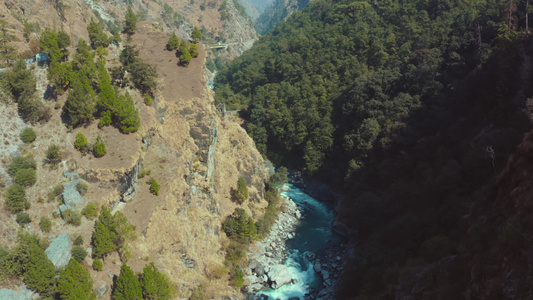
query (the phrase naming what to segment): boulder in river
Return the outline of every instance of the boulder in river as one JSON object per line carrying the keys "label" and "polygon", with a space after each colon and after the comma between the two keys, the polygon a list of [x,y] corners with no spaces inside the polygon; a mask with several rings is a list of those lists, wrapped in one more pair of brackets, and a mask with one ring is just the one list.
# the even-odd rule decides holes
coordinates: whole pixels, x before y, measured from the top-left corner
{"label": "boulder in river", "polygon": [[271,267],[268,272],[268,276],[271,283],[271,287],[275,289],[277,289],[284,285],[288,284],[292,282],[292,277],[288,269],[285,265],[278,264]]}
{"label": "boulder in river", "polygon": [[313,268],[315,272],[320,273],[321,271],[321,265],[319,260],[317,259],[314,264]]}

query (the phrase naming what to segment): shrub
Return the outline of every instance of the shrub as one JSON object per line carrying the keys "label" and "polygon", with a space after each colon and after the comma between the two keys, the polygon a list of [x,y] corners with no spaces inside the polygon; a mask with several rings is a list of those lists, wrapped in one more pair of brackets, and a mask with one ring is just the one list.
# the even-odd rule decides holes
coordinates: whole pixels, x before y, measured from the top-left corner
{"label": "shrub", "polygon": [[86,138],[82,133],[78,133],[76,136],[75,147],[77,149],[81,152],[85,154],[89,149],[88,143]]}
{"label": "shrub", "polygon": [[80,236],[76,236],[78,237],[74,240],[73,244],[76,246],[79,246],[83,244],[83,242],[84,242],[82,237]]}
{"label": "shrub", "polygon": [[18,171],[17,172],[14,179],[15,183],[19,184],[26,187],[31,186],[35,184],[37,179],[36,176],[36,171],[33,169],[30,168],[26,169],[22,169]]}
{"label": "shrub", "polygon": [[105,144],[103,140],[99,135],[93,147],[93,153],[95,157],[101,157],[105,155],[106,153],[106,148]]}
{"label": "shrub", "polygon": [[157,196],[159,195],[160,187],[159,183],[154,179],[152,179],[149,181],[150,185],[150,193],[151,193]]}
{"label": "shrub", "polygon": [[30,127],[26,127],[20,134],[20,136],[21,140],[25,143],[29,143],[33,142],[36,138],[36,134],[34,130]]}
{"label": "shrub", "polygon": [[48,160],[48,162],[52,164],[56,164],[60,162],[61,160],[61,154],[59,145],[51,144],[48,148],[46,152],[46,156]]}
{"label": "shrub", "polygon": [[87,253],[86,251],[83,247],[79,246],[74,246],[71,251],[72,257],[74,259],[80,263],[84,260],[87,255]]}
{"label": "shrub", "polygon": [[98,207],[97,205],[93,203],[89,203],[81,212],[82,215],[89,219],[93,219],[97,217],[98,213]]}
{"label": "shrub", "polygon": [[79,226],[81,223],[81,215],[77,212],[70,210],[72,209],[68,209],[62,212],[64,218],[67,223],[72,224],[76,226]]}
{"label": "shrub", "polygon": [[6,208],[12,212],[17,212],[21,211],[30,207],[30,202],[26,199],[26,195],[24,187],[18,184],[13,184],[6,190],[5,195],[5,200]]}
{"label": "shrub", "polygon": [[16,221],[19,225],[23,226],[27,224],[31,223],[31,218],[28,213],[22,212],[18,212],[16,216]]}
{"label": "shrub", "polygon": [[27,157],[17,156],[19,157],[14,157],[11,163],[9,164],[8,169],[8,173],[10,176],[15,177],[18,171],[24,169],[36,169],[37,165],[35,161],[31,156]]}
{"label": "shrub", "polygon": [[101,271],[103,268],[103,263],[101,259],[97,258],[95,258],[92,265],[93,269],[97,271]]}
{"label": "shrub", "polygon": [[138,178],[142,178],[146,176],[151,174],[151,170],[150,169],[146,170],[148,169],[142,169],[140,173],[138,174]]}
{"label": "shrub", "polygon": [[240,266],[235,266],[235,268],[233,274],[233,280],[235,287],[239,290],[243,287],[244,281],[244,273]]}
{"label": "shrub", "polygon": [[238,202],[242,204],[243,202],[247,200],[249,196],[247,187],[246,183],[242,177],[241,176],[238,180],[237,185],[237,189],[235,192],[235,197],[237,198]]}
{"label": "shrub", "polygon": [[151,96],[150,97],[149,93],[146,93],[144,98],[144,102],[145,104],[150,106],[150,104],[151,106],[153,102]]}
{"label": "shrub", "polygon": [[42,216],[39,224],[41,231],[45,232],[49,232],[51,229],[52,225],[51,221],[48,217],[44,216]]}
{"label": "shrub", "polygon": [[88,189],[88,184],[85,182],[81,181],[77,183],[76,188],[78,192],[82,195],[85,195]]}
{"label": "shrub", "polygon": [[55,186],[48,192],[47,197],[47,201],[50,202],[54,201],[55,200],[62,194],[64,189],[62,185],[60,184],[59,184]]}

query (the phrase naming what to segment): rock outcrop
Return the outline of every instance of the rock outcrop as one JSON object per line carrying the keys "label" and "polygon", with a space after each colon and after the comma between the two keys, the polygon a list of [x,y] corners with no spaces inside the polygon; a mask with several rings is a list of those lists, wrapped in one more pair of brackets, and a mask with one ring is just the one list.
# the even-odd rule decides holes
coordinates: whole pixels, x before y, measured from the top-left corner
{"label": "rock outcrop", "polygon": [[45,253],[50,261],[53,263],[56,268],[61,268],[65,267],[68,263],[71,257],[72,241],[67,233],[62,233],[55,239],[45,251]]}
{"label": "rock outcrop", "polygon": [[39,298],[39,295],[30,290],[27,289],[25,285],[23,285],[19,287],[18,286],[17,290],[5,289],[0,289],[0,300],[33,300]]}
{"label": "rock outcrop", "polygon": [[272,288],[277,289],[284,285],[288,284],[292,282],[292,278],[290,273],[288,269],[285,265],[279,264],[277,265],[271,266],[267,274],[270,285]]}
{"label": "rock outcrop", "polygon": [[284,285],[292,282],[292,278],[287,267],[281,264],[285,256],[285,252],[286,248],[285,243],[287,239],[294,237],[294,233],[295,227],[301,217],[301,213],[293,200],[287,197],[283,196],[286,209],[279,214],[278,219],[273,226],[269,235],[261,241],[257,242],[254,250],[247,256],[250,262],[248,267],[244,272],[251,275],[247,277],[248,283],[246,289],[248,293],[253,294],[265,288],[272,288],[276,289]]}

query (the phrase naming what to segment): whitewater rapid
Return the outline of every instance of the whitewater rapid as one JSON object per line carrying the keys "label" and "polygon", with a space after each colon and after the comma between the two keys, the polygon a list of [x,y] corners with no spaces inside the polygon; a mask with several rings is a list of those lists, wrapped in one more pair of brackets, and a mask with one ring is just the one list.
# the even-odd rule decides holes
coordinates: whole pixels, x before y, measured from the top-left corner
{"label": "whitewater rapid", "polygon": [[306,294],[312,289],[316,290],[320,290],[322,286],[322,278],[313,270],[313,262],[309,261],[305,253],[307,251],[315,253],[319,253],[325,249],[334,246],[340,242],[340,237],[332,231],[332,225],[335,216],[331,207],[319,201],[305,193],[304,191],[290,184],[286,184],[283,189],[282,195],[289,197],[294,201],[302,212],[303,216],[296,229],[296,236],[292,239],[287,241],[287,248],[286,252],[287,256],[284,262],[296,283],[285,285],[278,289],[268,289],[262,291],[258,294],[268,296],[269,300],[279,299],[284,300],[296,297],[300,299],[304,299]]}

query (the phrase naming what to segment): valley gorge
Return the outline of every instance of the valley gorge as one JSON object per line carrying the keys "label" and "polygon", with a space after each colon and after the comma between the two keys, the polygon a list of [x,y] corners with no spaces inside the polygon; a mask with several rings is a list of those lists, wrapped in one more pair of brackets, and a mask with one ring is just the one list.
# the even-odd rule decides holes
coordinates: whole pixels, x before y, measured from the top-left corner
{"label": "valley gorge", "polygon": [[529,299],[533,293],[528,283],[531,276],[530,198],[533,47],[526,23],[528,3],[423,1],[352,1],[153,0],[143,1],[99,0],[7,1],[0,3],[0,265],[0,299],[62,299]]}

